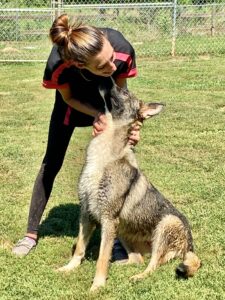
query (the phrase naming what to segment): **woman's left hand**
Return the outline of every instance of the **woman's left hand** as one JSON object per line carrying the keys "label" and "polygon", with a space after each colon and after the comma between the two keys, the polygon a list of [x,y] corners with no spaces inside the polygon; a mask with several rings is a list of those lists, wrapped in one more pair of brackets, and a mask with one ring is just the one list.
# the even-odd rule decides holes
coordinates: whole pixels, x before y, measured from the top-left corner
{"label": "woman's left hand", "polygon": [[139,142],[140,138],[140,129],[142,125],[142,123],[138,121],[137,121],[131,125],[129,138],[128,143],[129,144],[133,146],[134,146]]}

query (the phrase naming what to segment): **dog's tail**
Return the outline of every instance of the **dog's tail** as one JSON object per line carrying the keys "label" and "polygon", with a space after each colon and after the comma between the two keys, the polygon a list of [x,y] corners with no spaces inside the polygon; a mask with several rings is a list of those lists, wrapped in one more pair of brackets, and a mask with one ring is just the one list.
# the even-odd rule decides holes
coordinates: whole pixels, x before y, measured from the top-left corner
{"label": "dog's tail", "polygon": [[176,268],[176,272],[177,276],[183,278],[187,279],[188,277],[192,277],[197,271],[201,266],[201,262],[200,260],[194,252],[190,251],[189,251],[185,254],[183,262]]}

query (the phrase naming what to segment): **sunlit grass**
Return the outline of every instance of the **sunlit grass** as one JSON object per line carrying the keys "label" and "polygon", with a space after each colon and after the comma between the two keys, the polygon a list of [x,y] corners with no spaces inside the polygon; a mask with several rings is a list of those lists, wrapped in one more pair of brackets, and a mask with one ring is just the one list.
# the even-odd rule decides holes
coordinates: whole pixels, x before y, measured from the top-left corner
{"label": "sunlit grass", "polygon": [[0,82],[0,108],[1,112],[0,143],[0,183],[1,195],[0,206],[1,214],[0,231],[1,235],[0,248],[0,299],[103,299],[140,300],[159,299],[186,299],[190,300],[209,299],[224,299],[225,255],[224,225],[225,173],[225,76],[224,69],[225,59],[206,56],[196,59],[179,58],[159,61],[147,59],[139,60],[139,77],[129,81],[129,87],[136,95],[145,101],[163,101],[166,105],[164,112],[144,124],[141,134],[141,140],[136,147],[136,152],[141,168],[153,183],[181,210],[185,213],[192,225],[196,251],[204,264],[195,277],[187,281],[176,281],[173,270],[179,261],[173,261],[158,269],[152,276],[141,282],[135,284],[129,281],[129,277],[143,270],[145,266],[111,266],[107,286],[96,295],[88,294],[94,274],[99,238],[97,233],[92,240],[87,254],[88,258],[81,267],[68,275],[57,274],[54,270],[69,261],[72,245],[77,235],[79,210],[76,187],[83,160],[86,146],[91,137],[91,128],[76,129],[66,156],[64,165],[56,180],[52,195],[45,212],[40,230],[40,238],[38,247],[32,254],[23,259],[17,259],[11,255],[11,246],[22,237],[26,227],[28,209],[34,181],[44,154],[47,138],[49,120],[54,100],[54,92],[41,87],[44,64],[21,64],[1,65]]}

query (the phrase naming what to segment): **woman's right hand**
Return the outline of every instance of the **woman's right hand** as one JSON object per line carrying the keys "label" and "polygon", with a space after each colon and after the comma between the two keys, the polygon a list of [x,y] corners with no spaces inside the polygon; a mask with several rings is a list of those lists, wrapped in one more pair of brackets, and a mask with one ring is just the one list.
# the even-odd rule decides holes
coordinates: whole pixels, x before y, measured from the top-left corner
{"label": "woman's right hand", "polygon": [[95,136],[99,135],[100,134],[107,128],[107,119],[105,114],[103,113],[98,113],[94,120],[93,124],[93,128],[92,135]]}

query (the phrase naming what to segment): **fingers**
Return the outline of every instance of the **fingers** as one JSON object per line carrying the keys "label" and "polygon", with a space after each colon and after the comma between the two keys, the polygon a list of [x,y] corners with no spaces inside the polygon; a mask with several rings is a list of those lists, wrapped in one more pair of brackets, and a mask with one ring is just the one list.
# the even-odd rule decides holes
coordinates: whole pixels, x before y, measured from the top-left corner
{"label": "fingers", "polygon": [[140,130],[143,124],[143,123],[139,121],[135,121],[131,126],[131,131],[136,130]]}
{"label": "fingers", "polygon": [[[93,128],[92,135],[95,136],[99,135],[100,134],[106,129],[107,125],[107,119],[105,115],[106,114],[100,113],[95,117],[94,123],[93,121]],[[129,135],[128,144],[136,146],[135,145],[139,142],[140,138],[140,129],[142,125],[142,122],[138,121],[135,121],[131,126],[129,131]]]}
{"label": "fingers", "polygon": [[135,131],[131,131],[129,136],[128,143],[129,144],[134,146],[139,142],[140,138],[140,131],[134,130]]}
{"label": "fingers", "polygon": [[95,119],[93,123],[93,128],[92,135],[95,136],[99,135],[101,133],[106,129],[107,125],[107,120],[105,114],[101,113],[99,113],[95,118]]}
{"label": "fingers", "polygon": [[139,141],[140,139],[140,129],[142,125],[142,122],[138,121],[137,121],[135,122],[131,125],[131,126],[129,134],[130,134],[129,137],[128,144],[131,145],[135,146]]}

